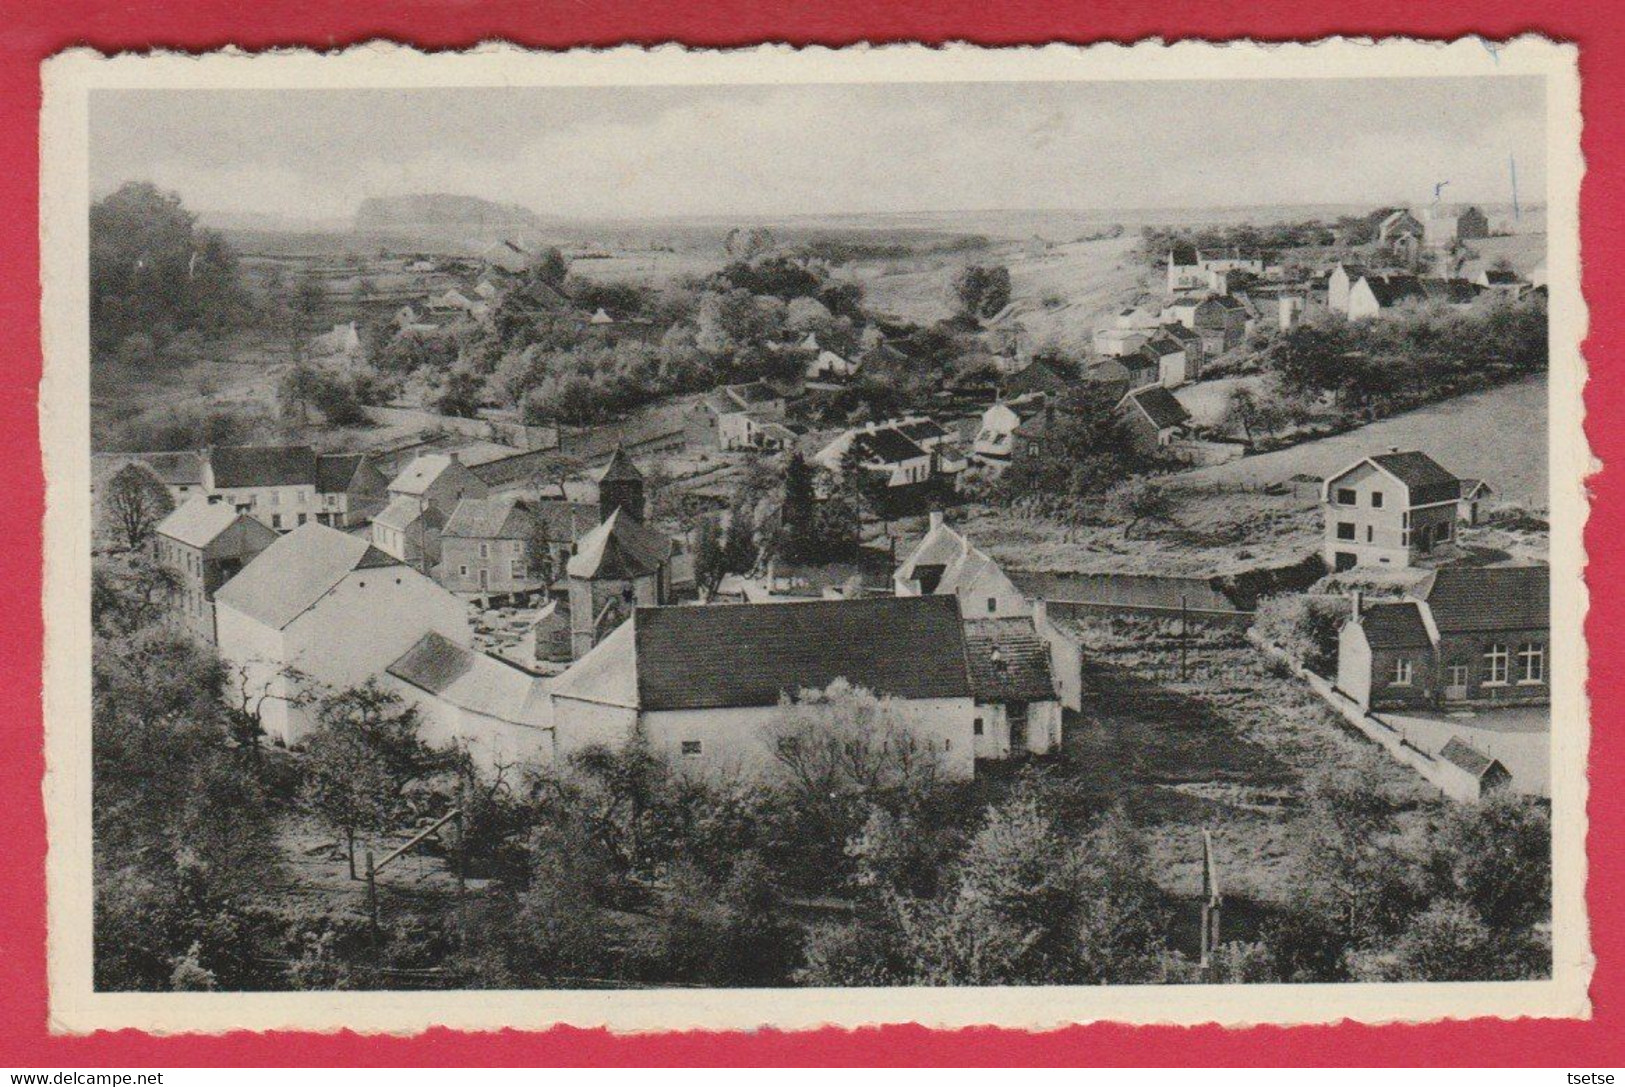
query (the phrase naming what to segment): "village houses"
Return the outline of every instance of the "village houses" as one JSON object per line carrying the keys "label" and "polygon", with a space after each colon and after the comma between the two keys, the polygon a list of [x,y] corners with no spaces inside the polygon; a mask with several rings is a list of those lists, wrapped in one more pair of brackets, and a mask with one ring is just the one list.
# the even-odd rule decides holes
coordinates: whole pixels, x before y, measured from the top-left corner
{"label": "village houses", "polygon": [[1421,560],[1453,556],[1462,482],[1422,452],[1394,450],[1366,457],[1327,478],[1322,485],[1321,502],[1325,517],[1324,557],[1328,568],[1339,571],[1361,566],[1407,567]]}
{"label": "village houses", "polygon": [[796,434],[784,425],[785,397],[766,383],[759,381],[722,387],[705,396],[703,403],[709,425],[715,429],[718,448],[724,451],[749,450],[779,451],[793,444]]}
{"label": "village houses", "polygon": [[385,480],[365,458],[357,454],[318,454],[309,446],[214,447],[202,454],[202,493],[228,503],[238,511],[251,514],[281,533],[311,522],[338,527],[361,523],[384,504]]}
{"label": "village houses", "polygon": [[482,598],[526,596],[546,589],[546,569],[551,565],[552,554],[533,552],[533,546],[540,547],[543,523],[528,501],[517,494],[460,499],[440,534],[440,560],[435,572],[437,582],[454,593],[476,595]]}
{"label": "village houses", "polygon": [[154,528],[153,547],[155,562],[170,573],[169,610],[171,621],[209,644],[216,642],[214,597],[217,591],[251,560],[277,540],[279,534],[259,520],[223,502],[212,502],[198,494],[170,513]]}
{"label": "village houses", "polygon": [[1550,701],[1549,568],[1542,564],[1485,568],[1449,566],[1430,572],[1404,600],[1364,604],[1361,594],[1354,594],[1351,615],[1339,633],[1337,687],[1365,710],[1399,710],[1468,705],[1544,704]]}
{"label": "village houses", "polygon": [[465,605],[428,577],[373,546],[363,538],[312,522],[278,538],[217,591],[215,599],[219,651],[228,668],[227,694],[257,716],[265,733],[286,744],[297,743],[316,726],[310,695],[321,688],[343,689],[374,679],[426,633],[433,631],[462,646],[471,642]]}
{"label": "village houses", "polygon": [[515,664],[453,641],[431,630],[386,668],[382,682],[419,711],[420,738],[435,747],[462,746],[479,769],[491,774],[500,767],[528,763],[546,766],[553,762],[552,698],[546,679]]}

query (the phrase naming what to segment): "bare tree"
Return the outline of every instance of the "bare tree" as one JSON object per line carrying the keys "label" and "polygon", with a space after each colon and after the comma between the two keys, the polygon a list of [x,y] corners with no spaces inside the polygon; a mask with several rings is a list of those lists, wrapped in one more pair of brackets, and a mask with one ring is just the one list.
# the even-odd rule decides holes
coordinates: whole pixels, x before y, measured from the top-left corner
{"label": "bare tree", "polygon": [[155,526],[176,507],[167,489],[154,473],[143,465],[132,462],[115,473],[108,483],[103,503],[104,517],[112,534],[131,550],[141,547],[150,536]]}

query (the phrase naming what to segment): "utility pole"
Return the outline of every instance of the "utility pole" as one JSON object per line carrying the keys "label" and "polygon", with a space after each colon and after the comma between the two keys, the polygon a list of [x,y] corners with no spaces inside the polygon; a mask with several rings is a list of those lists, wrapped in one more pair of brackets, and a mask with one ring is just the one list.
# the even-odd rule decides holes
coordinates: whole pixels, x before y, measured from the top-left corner
{"label": "utility pole", "polygon": [[367,886],[367,903],[372,943],[376,949],[380,942],[379,915],[376,881],[376,870],[373,853],[370,849],[365,852],[365,875]]}
{"label": "utility pole", "polygon": [[1182,683],[1187,681],[1187,646],[1188,624],[1188,594],[1180,594],[1180,633],[1179,637],[1180,653],[1180,679]]}

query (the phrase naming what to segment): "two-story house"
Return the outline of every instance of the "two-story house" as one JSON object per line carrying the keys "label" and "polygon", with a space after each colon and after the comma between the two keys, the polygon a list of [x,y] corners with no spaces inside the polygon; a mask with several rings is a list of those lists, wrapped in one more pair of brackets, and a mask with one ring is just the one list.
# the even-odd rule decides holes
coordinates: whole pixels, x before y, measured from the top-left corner
{"label": "two-story house", "polygon": [[1340,631],[1337,687],[1365,710],[1408,709],[1465,704],[1491,705],[1542,704],[1550,701],[1549,567],[1533,565],[1505,567],[1444,567],[1429,574],[1404,600],[1366,605],[1355,593],[1352,614]]}
{"label": "two-story house", "polygon": [[205,452],[202,459],[202,493],[224,502],[238,511],[252,515],[281,533],[311,522],[340,527],[363,523],[385,505],[385,479],[362,454],[318,454],[309,446],[216,447]]}
{"label": "two-story house", "polygon": [[214,597],[217,591],[250,561],[279,538],[277,533],[260,521],[223,502],[211,502],[201,496],[195,496],[164,518],[154,529],[153,548],[155,561],[172,575],[173,583],[169,596],[169,612],[172,622],[212,645],[216,640]]}
{"label": "two-story house", "polygon": [[1393,450],[1363,459],[1324,480],[1321,497],[1325,520],[1324,557],[1329,569],[1341,571],[1364,565],[1408,566],[1417,561],[1452,556],[1455,552],[1455,524],[1462,482],[1422,452]]}
{"label": "two-story house", "polygon": [[519,496],[511,495],[461,499],[441,532],[441,556],[436,579],[449,591],[484,596],[510,596],[528,594],[545,589],[552,554],[532,554],[533,541],[541,546],[541,522],[529,503]]}

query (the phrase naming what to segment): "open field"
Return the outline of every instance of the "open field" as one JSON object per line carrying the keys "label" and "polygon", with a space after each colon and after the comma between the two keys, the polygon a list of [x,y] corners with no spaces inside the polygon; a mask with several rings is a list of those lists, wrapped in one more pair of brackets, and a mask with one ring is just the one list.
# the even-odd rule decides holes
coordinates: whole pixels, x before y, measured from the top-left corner
{"label": "open field", "polygon": [[1148,833],[1157,881],[1170,893],[1192,897],[1200,888],[1201,831],[1212,831],[1226,893],[1245,915],[1248,904],[1267,909],[1293,902],[1292,868],[1305,785],[1318,772],[1368,766],[1382,787],[1414,806],[1410,818],[1419,818],[1440,801],[1437,792],[1391,760],[1369,758],[1374,749],[1305,689],[1276,677],[1239,630],[1194,627],[1181,672],[1177,622],[1106,620],[1072,625],[1085,646],[1084,711],[1066,724],[1065,767],[1075,780],[1126,806]]}
{"label": "open field", "polygon": [[1425,451],[1458,476],[1488,480],[1500,499],[1543,509],[1548,501],[1547,438],[1547,388],[1545,375],[1535,375],[1518,382],[1431,405],[1337,435],[1216,466],[1193,470],[1174,478],[1177,483],[1262,485],[1286,481],[1297,473],[1322,476],[1346,466],[1364,455],[1394,447]]}

